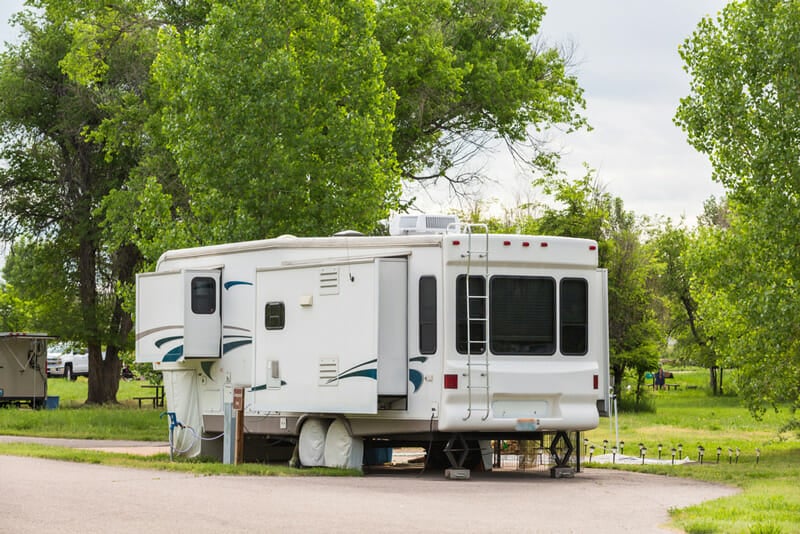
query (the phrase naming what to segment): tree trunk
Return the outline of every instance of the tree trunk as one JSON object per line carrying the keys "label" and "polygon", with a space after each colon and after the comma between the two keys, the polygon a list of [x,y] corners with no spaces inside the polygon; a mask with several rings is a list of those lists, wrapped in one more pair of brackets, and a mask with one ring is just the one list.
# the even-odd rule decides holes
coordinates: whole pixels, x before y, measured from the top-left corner
{"label": "tree trunk", "polygon": [[710,387],[714,396],[718,395],[718,390],[717,371],[718,367],[716,365],[709,367],[710,375]]}

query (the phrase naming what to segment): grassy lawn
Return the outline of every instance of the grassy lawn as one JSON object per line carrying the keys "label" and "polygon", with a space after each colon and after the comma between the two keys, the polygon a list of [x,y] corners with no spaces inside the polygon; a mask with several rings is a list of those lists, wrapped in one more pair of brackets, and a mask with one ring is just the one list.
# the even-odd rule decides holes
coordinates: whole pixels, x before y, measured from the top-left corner
{"label": "grassy lawn", "polygon": [[[639,442],[647,447],[647,458],[657,457],[657,445],[662,444],[662,458],[670,459],[672,448],[682,444],[683,455],[697,461],[698,445],[705,448],[704,464],[608,466],[596,462],[593,467],[609,467],[670,476],[678,476],[735,486],[742,489],[741,494],[670,512],[676,527],[692,534],[730,533],[769,534],[800,532],[800,440],[796,432],[778,433],[791,417],[786,409],[779,413],[767,412],[761,420],[754,420],[734,396],[710,396],[706,390],[707,371],[694,369],[671,369],[676,375],[668,382],[680,384],[679,390],[647,392],[656,412],[622,413],[619,418],[619,439],[625,442],[624,454],[639,456]],[[147,395],[140,381],[121,382],[117,407],[84,407],[88,383],[84,377],[74,382],[58,379],[49,380],[49,394],[61,397],[59,410],[0,409],[0,434],[58,437],[167,441],[168,422],[159,418],[163,408],[140,407],[133,397]],[[135,456],[12,443],[0,445],[0,453],[149,468],[192,471],[199,474],[330,475],[355,473],[341,470],[293,470],[285,467],[250,464],[234,466],[191,460],[170,462],[167,455],[145,458]],[[584,434],[599,455],[606,439],[610,448],[615,440],[615,431],[608,419],[601,419],[600,428]],[[727,451],[741,450],[738,462]],[[718,446],[722,450],[718,463],[716,452]]]}
{"label": "grassy lawn", "polygon": [[[707,372],[702,370],[676,370],[674,379],[669,381],[682,385],[679,390],[651,392],[650,396],[656,408],[655,413],[622,413],[619,418],[619,439],[625,443],[625,455],[639,456],[639,443],[645,444],[647,458],[657,457],[657,445],[662,444],[662,458],[671,459],[671,448],[682,445],[684,456],[690,456],[694,463],[679,465],[644,465],[615,467],[643,472],[685,477],[737,486],[744,491],[738,495],[671,512],[675,525],[689,533],[800,533],[800,440],[795,432],[779,433],[780,428],[791,418],[787,410],[777,413],[769,410],[760,421],[754,420],[733,396],[710,396],[706,390]],[[603,419],[599,428],[584,435],[602,453],[603,440],[608,439],[609,447],[615,442],[615,434],[609,420]],[[699,445],[705,449],[703,465],[697,463]],[[719,464],[716,456],[718,446],[721,450]],[[741,452],[737,463],[735,453],[737,447]],[[697,386],[690,390],[685,386]]]}

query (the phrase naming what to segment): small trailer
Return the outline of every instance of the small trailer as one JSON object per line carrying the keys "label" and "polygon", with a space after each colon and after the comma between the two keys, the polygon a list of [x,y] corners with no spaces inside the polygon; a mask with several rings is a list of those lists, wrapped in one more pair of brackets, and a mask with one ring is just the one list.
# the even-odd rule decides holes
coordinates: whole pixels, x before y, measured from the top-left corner
{"label": "small trailer", "polygon": [[[489,441],[553,438],[560,450],[574,451],[568,433],[594,429],[609,405],[609,391],[606,271],[598,268],[597,243],[588,239],[490,234],[484,224],[460,224],[453,216],[403,215],[391,221],[389,236],[360,236],[348,231],[332,237],[304,238],[288,237],[169,251],[160,258],[155,272],[137,275],[136,318],[136,362],[151,362],[163,375],[167,405],[186,428],[176,428],[175,450],[186,455],[220,455],[220,441],[209,439],[224,431],[232,387],[244,387],[245,450],[277,458],[275,444],[295,443],[301,464],[361,467],[365,449],[414,445],[458,468],[485,458]],[[559,467],[564,467],[570,455],[551,449]]]}
{"label": "small trailer", "polygon": [[44,407],[47,399],[47,375],[46,371],[47,341],[53,338],[44,334],[5,332],[0,334],[0,405],[18,405],[26,404],[34,408]]}

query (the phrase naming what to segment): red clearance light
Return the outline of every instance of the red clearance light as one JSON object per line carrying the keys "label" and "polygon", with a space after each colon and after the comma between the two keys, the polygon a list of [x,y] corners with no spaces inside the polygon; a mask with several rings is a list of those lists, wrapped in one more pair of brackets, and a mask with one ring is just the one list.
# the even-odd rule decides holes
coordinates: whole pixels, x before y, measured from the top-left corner
{"label": "red clearance light", "polygon": [[456,246],[460,245],[460,241],[458,240],[454,240],[453,239],[452,244]]}
{"label": "red clearance light", "polygon": [[509,246],[511,245],[511,241],[507,240],[506,240],[502,242],[504,246]]}
{"label": "red clearance light", "polygon": [[548,243],[546,242],[541,242],[540,245],[543,249],[544,248],[548,247]]}
{"label": "red clearance light", "polygon": [[599,390],[599,375],[595,374],[594,376],[593,374],[593,389],[597,390],[598,388]]}
{"label": "red clearance light", "polygon": [[444,389],[458,389],[458,374],[444,374]]}
{"label": "red clearance light", "polygon": [[522,243],[522,247],[529,247],[530,245],[530,243],[526,241],[523,241]]}
{"label": "red clearance light", "polygon": [[597,249],[597,246],[595,245],[590,245],[589,248],[590,251],[593,251]]}

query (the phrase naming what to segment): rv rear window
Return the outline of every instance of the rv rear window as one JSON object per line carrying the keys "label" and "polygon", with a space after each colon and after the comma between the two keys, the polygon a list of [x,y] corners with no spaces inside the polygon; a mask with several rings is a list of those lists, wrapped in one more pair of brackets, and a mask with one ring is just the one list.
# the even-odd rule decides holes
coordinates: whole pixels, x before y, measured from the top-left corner
{"label": "rv rear window", "polygon": [[560,298],[560,333],[561,353],[565,355],[583,355],[587,353],[588,343],[587,339],[588,307],[588,298],[587,281],[583,279],[563,279],[561,283]]}
{"label": "rv rear window", "polygon": [[422,276],[419,281],[419,349],[421,354],[435,354],[437,346],[437,326],[436,279],[434,276]]}
{"label": "rv rear window", "polygon": [[191,280],[191,309],[193,313],[199,315],[214,314],[216,310],[216,282],[214,278],[208,277],[196,277]]}
{"label": "rv rear window", "polygon": [[555,324],[555,282],[552,278],[540,277],[504,277],[496,276],[491,279],[490,328],[490,350],[496,354],[544,355],[554,355],[556,348],[555,339],[556,335]]}
{"label": "rv rear window", "polygon": [[468,285],[466,275],[459,275],[456,280],[456,347],[459,353],[466,354],[468,350],[468,338],[469,342],[469,354],[480,354],[485,351],[486,339],[486,279],[482,276],[470,276]]}
{"label": "rv rear window", "polygon": [[285,307],[283,302],[268,302],[265,306],[265,326],[267,330],[279,330],[284,328],[285,324]]}

